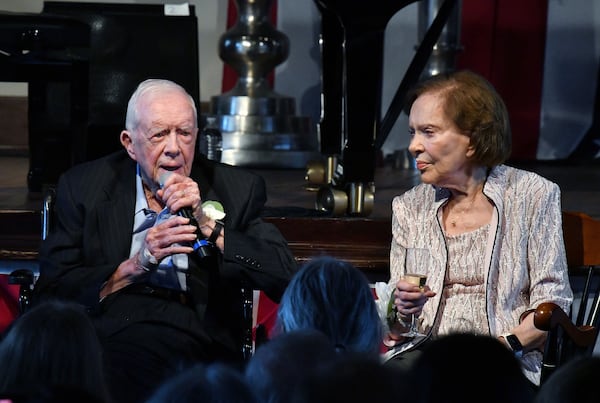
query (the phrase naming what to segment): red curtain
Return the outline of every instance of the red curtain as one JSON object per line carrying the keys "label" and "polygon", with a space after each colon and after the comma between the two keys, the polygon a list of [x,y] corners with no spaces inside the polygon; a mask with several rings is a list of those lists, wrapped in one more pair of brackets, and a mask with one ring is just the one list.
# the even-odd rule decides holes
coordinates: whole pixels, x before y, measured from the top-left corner
{"label": "red curtain", "polygon": [[536,158],[540,126],[541,103],[548,6],[547,0],[462,0],[461,43],[465,49],[458,56],[458,68],[468,68],[485,76],[495,87],[506,103],[510,115],[513,139],[512,160],[530,160]]}
{"label": "red curtain", "polygon": [[0,333],[4,332],[11,322],[15,319],[19,312],[18,304],[19,286],[17,285],[12,285],[8,284],[8,275],[0,275]]}

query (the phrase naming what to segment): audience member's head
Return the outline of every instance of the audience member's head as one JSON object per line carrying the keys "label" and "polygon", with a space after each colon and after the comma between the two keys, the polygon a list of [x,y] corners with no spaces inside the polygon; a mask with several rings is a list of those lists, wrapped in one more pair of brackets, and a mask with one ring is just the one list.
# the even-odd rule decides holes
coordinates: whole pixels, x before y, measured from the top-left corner
{"label": "audience member's head", "polygon": [[0,346],[0,393],[11,394],[18,396],[39,396],[48,391],[69,389],[78,390],[82,393],[97,397],[98,401],[109,401],[104,377],[101,346],[94,327],[83,306],[71,302],[59,301],[47,301],[34,307],[17,318],[8,329]]}
{"label": "audience member's head", "polygon": [[599,393],[595,386],[600,376],[600,356],[585,356],[576,358],[562,365],[541,385],[534,401],[536,403],[594,403],[600,400]]}
{"label": "audience member's head", "polygon": [[29,391],[10,395],[0,395],[0,402],[5,403],[105,403],[106,401],[94,395],[90,392],[73,385],[66,386],[52,385],[54,386],[45,385],[35,388]]}
{"label": "audience member's head", "polygon": [[412,389],[408,388],[405,379],[405,373],[394,366],[386,366],[376,357],[371,354],[349,352],[349,353],[339,354],[334,360],[323,361],[320,366],[306,376],[305,380],[298,387],[289,402],[294,403],[332,403],[336,402],[353,403],[376,402],[412,402]]}
{"label": "audience member's head", "polygon": [[303,329],[280,334],[269,340],[258,348],[246,366],[245,375],[247,381],[261,402],[278,403],[288,403],[295,394],[297,386],[322,363],[333,360],[337,354],[331,341],[321,332],[311,329]]}
{"label": "audience member's head", "polygon": [[328,336],[336,348],[346,351],[363,352],[379,354],[382,338],[382,327],[371,288],[365,275],[358,269],[346,262],[329,257],[321,257],[306,263],[294,276],[285,291],[279,305],[274,334],[302,329],[316,329]]}
{"label": "audience member's head", "polygon": [[198,363],[183,369],[178,373],[169,378],[155,390],[146,403],[255,403],[256,400],[252,390],[245,380],[242,373],[238,369],[219,362],[211,364]]}
{"label": "audience member's head", "polygon": [[422,403],[466,403],[470,402],[503,403],[527,403],[532,401],[536,387],[530,383],[522,371],[519,361],[510,350],[497,339],[490,336],[462,333],[455,333],[430,341],[424,347],[421,355],[416,359],[412,368],[407,372],[408,381],[411,386],[411,402]]}

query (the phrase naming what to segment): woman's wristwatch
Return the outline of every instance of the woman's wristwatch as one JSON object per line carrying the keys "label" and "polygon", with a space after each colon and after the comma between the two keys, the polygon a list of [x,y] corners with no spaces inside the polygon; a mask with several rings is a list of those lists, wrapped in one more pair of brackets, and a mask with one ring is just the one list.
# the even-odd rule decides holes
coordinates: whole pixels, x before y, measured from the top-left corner
{"label": "woman's wristwatch", "polygon": [[514,354],[517,358],[521,358],[523,355],[523,347],[520,341],[516,335],[512,334],[505,334],[500,336],[506,340],[506,341],[509,347],[510,347]]}

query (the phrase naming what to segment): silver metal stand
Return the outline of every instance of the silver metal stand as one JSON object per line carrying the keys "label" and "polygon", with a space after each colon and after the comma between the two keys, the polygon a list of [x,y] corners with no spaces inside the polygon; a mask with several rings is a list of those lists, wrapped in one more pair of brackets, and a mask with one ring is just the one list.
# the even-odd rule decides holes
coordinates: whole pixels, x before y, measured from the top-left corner
{"label": "silver metal stand", "polygon": [[238,73],[238,81],[233,89],[223,94],[211,98],[210,112],[214,116],[223,135],[223,149],[221,161],[234,165],[268,168],[304,168],[310,160],[320,157],[316,135],[316,127],[309,117],[296,116],[294,99],[277,93],[269,88],[267,74],[288,57],[289,51],[289,41],[287,36],[274,28],[268,18],[271,0],[236,0],[238,19],[235,25],[219,38],[219,57]]}

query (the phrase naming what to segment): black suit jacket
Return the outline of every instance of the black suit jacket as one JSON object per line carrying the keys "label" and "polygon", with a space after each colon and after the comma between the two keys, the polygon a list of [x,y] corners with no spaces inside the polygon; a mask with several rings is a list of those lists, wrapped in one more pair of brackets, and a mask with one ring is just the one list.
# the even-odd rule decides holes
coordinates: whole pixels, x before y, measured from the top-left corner
{"label": "black suit jacket", "polygon": [[[54,210],[54,223],[40,250],[40,276],[34,287],[34,302],[51,296],[75,300],[85,305],[94,313],[98,309],[100,289],[121,262],[129,257],[134,216],[136,163],[123,150],[105,157],[74,167],[61,176],[58,182]],[[206,295],[194,295],[198,314],[211,330],[211,334],[233,349],[238,349],[242,330],[241,285],[263,290],[277,302],[296,268],[296,264],[284,238],[275,226],[264,221],[259,217],[266,201],[265,183],[261,177],[240,168],[213,162],[198,154],[190,176],[199,183],[202,200],[215,200],[221,202],[225,211],[225,250],[211,276],[206,277]],[[147,320],[142,309],[127,320]],[[110,334],[128,323],[111,323],[112,329],[102,329]]]}

